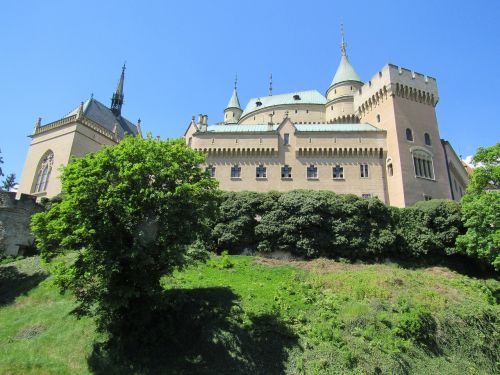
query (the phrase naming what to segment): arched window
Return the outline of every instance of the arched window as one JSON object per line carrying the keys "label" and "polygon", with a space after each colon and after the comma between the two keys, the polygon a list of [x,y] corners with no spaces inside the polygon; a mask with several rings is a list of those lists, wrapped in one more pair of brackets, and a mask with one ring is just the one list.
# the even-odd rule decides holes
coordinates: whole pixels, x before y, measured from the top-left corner
{"label": "arched window", "polygon": [[54,155],[52,151],[47,151],[42,157],[39,163],[38,171],[36,176],[36,180],[33,192],[37,193],[46,191],[48,184],[53,164]]}
{"label": "arched window", "polygon": [[427,133],[424,134],[424,139],[425,143],[427,146],[431,146],[431,139],[429,134]]}
{"label": "arched window", "polygon": [[413,134],[411,129],[410,128],[406,128],[406,139],[409,141],[413,142]]}
{"label": "arched window", "polygon": [[434,174],[433,161],[432,155],[424,150],[419,149],[412,151],[415,173],[416,177],[430,179],[434,180],[435,176]]}
{"label": "arched window", "polygon": [[393,165],[392,160],[391,158],[387,158],[386,164],[387,170],[388,177],[389,176],[393,176],[394,172],[393,169]]}

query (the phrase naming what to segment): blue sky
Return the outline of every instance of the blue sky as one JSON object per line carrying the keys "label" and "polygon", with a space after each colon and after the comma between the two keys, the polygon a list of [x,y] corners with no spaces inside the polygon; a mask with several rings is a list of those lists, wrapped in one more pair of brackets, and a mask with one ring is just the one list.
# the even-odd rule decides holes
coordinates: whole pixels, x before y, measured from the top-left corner
{"label": "blue sky", "polygon": [[3,172],[15,172],[20,179],[33,125],[38,116],[45,123],[58,119],[92,95],[108,106],[123,63],[127,61],[123,115],[134,122],[140,117],[143,129],[163,138],[182,136],[193,114],[207,113],[210,123],[222,120],[222,112],[230,97],[235,73],[238,73],[240,101],[243,107],[250,97],[267,95],[269,72],[273,74],[273,94],[314,88],[325,93],[339,63],[339,23],[344,23],[350,61],[364,81],[368,81],[385,63],[393,63],[437,78],[440,96],[437,112],[441,137],[450,141],[458,153],[464,157],[473,153],[480,146],[487,146],[500,141],[500,1],[494,1],[333,1],[175,1],[45,1],[4,1],[0,15],[0,147],[4,159]]}

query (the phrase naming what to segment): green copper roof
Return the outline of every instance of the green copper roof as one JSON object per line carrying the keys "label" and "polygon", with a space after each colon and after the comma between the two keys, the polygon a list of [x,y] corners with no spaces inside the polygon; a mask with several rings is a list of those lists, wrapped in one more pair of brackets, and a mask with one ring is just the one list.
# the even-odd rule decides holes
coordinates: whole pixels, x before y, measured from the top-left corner
{"label": "green copper roof", "polygon": [[[339,124],[317,123],[315,124],[293,124],[298,132],[373,132],[383,132],[383,130],[367,123],[357,124],[359,123],[347,124]],[[278,130],[279,124],[272,125],[272,129],[266,124],[252,124],[250,125],[212,125],[207,127],[207,133],[256,133],[274,131]]]}
{"label": "green copper roof", "polygon": [[242,115],[242,117],[254,111],[273,106],[282,105],[307,104],[319,104],[324,105],[326,102],[326,98],[316,90],[309,90],[305,91],[301,91],[277,95],[254,98],[250,99]]}
{"label": "green copper roof", "polygon": [[354,131],[352,132],[367,131],[372,132],[385,131],[372,125],[367,123],[338,124],[322,123],[318,123],[316,124],[295,124],[295,127],[298,132],[347,132]]}
{"label": "green copper roof", "polygon": [[360,78],[350,63],[346,55],[343,54],[338,68],[332,81],[331,86],[341,82],[350,81],[355,81],[362,82]]}
{"label": "green copper roof", "polygon": [[250,125],[212,125],[207,127],[207,133],[230,133],[263,132],[274,131],[278,129],[279,124],[272,125],[272,131],[267,124],[254,124]]}
{"label": "green copper roof", "polygon": [[226,109],[231,108],[236,108],[241,109],[240,104],[238,97],[236,88],[234,89],[231,97],[226,108]]}

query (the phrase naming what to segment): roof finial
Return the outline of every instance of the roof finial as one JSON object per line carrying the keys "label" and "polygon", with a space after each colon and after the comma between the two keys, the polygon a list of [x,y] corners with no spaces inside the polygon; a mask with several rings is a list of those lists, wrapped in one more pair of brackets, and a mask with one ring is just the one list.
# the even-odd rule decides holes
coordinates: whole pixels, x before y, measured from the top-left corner
{"label": "roof finial", "polygon": [[269,82],[269,96],[272,96],[272,73],[270,73]]}
{"label": "roof finial", "polygon": [[234,90],[237,90],[237,83],[238,79],[237,72],[235,76],[234,86]]}
{"label": "roof finial", "polygon": [[346,49],[347,45],[344,38],[344,27],[342,22],[341,24],[341,52],[342,56],[346,56],[347,57]]}

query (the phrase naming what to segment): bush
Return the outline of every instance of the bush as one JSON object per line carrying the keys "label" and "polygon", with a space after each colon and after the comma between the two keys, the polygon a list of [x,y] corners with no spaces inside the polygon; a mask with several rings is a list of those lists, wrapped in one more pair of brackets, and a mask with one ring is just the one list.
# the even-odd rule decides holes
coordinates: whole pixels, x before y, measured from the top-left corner
{"label": "bush", "polygon": [[411,207],[399,210],[397,231],[399,239],[399,253],[404,256],[415,257],[420,257],[426,255],[441,257],[457,253],[454,246],[457,236],[463,232],[463,226],[461,220],[461,212],[459,203],[448,200],[436,200],[438,199],[418,203]]}

